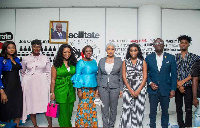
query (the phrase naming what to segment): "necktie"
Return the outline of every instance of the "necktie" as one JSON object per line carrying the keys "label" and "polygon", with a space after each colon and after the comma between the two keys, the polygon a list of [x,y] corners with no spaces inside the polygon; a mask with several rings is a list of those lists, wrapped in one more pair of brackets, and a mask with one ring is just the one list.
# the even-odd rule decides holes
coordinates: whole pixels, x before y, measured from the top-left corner
{"label": "necktie", "polygon": [[61,34],[59,34],[60,39],[63,39]]}

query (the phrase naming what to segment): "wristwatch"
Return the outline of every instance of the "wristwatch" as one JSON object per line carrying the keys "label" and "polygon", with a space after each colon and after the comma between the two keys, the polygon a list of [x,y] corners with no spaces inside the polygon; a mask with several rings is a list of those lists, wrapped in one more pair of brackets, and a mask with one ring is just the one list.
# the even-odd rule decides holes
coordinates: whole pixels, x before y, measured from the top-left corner
{"label": "wristwatch", "polygon": [[55,93],[50,93],[50,96],[54,94]]}

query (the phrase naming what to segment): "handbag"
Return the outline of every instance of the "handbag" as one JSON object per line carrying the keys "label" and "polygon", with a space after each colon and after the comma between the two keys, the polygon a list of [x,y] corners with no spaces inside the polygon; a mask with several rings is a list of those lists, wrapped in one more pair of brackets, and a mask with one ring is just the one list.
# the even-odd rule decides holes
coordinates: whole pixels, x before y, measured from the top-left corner
{"label": "handbag", "polygon": [[58,103],[57,105],[55,101],[50,101],[52,102],[48,103],[47,107],[46,116],[52,117],[55,118],[59,118],[59,105]]}
{"label": "handbag", "polygon": [[101,102],[100,98],[96,98],[94,101],[94,104],[104,107],[104,105],[102,101]]}

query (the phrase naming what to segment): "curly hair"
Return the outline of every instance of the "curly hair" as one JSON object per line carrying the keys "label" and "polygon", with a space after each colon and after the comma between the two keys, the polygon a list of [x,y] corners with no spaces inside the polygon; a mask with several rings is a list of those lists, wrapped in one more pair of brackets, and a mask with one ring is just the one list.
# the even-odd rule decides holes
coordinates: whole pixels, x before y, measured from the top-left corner
{"label": "curly hair", "polygon": [[2,47],[2,50],[0,56],[5,58],[6,60],[7,58],[7,49],[8,45],[13,44],[15,47],[15,53],[13,55],[14,58],[17,57],[17,52],[15,43],[12,41],[8,41],[4,42],[4,43]]}
{"label": "curly hair", "polygon": [[134,43],[132,43],[132,45],[131,43],[127,49],[126,58],[127,59],[131,58],[130,52],[130,48],[133,47],[137,47],[138,51],[138,53],[137,57],[142,60],[144,60],[144,58],[142,54],[141,50],[138,44]]}
{"label": "curly hair", "polygon": [[63,56],[63,52],[64,48],[69,48],[71,52],[71,56],[69,58],[68,63],[69,67],[71,65],[75,66],[77,62],[77,58],[76,60],[74,49],[69,45],[67,44],[63,44],[60,46],[55,59],[54,64],[55,67],[61,67],[62,66],[64,57]]}
{"label": "curly hair", "polygon": [[86,45],[82,50],[82,53],[85,54],[85,50],[88,48],[90,48],[92,51],[93,54],[93,49],[90,45]]}
{"label": "curly hair", "polygon": [[31,44],[32,45],[42,45],[41,40],[36,39],[32,41]]}
{"label": "curly hair", "polygon": [[187,40],[189,44],[192,40],[192,38],[186,35],[180,35],[178,38],[178,42],[180,42],[182,40]]}

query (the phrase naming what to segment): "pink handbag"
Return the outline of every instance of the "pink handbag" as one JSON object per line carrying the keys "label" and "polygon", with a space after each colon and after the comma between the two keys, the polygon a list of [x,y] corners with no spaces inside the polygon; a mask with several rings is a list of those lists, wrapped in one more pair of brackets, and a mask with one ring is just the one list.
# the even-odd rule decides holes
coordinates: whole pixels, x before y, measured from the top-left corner
{"label": "pink handbag", "polygon": [[46,116],[57,118],[59,117],[59,104],[57,104],[54,102],[55,103],[49,102],[51,103],[48,103],[47,107]]}

